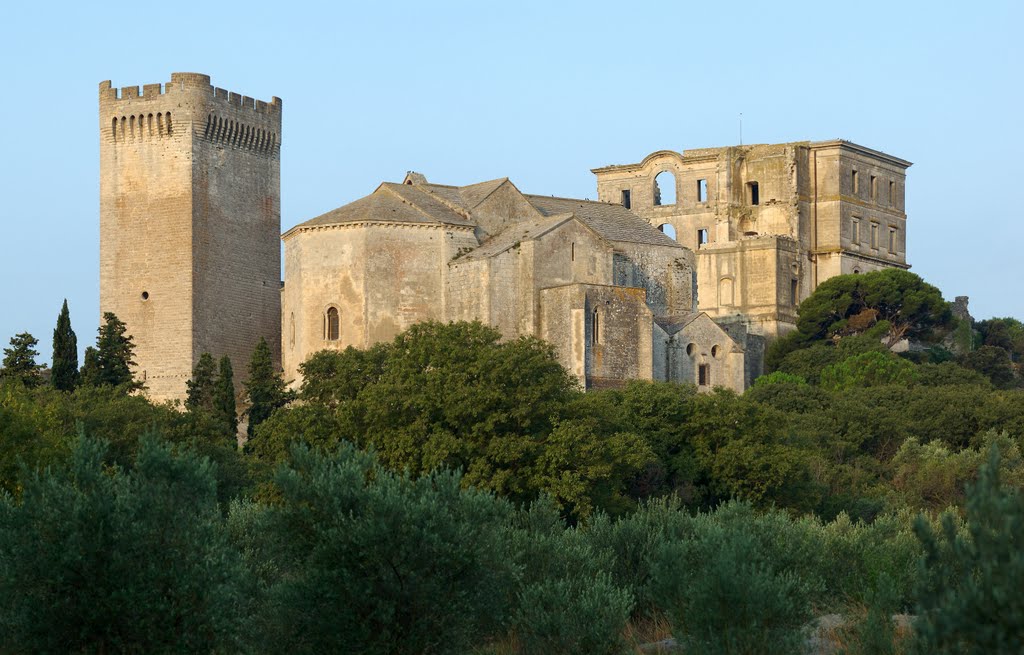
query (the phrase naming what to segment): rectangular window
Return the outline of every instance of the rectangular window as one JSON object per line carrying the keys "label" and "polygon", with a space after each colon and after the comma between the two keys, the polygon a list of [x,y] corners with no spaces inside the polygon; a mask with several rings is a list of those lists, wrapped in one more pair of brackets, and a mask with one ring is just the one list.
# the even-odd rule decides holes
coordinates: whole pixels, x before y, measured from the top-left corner
{"label": "rectangular window", "polygon": [[890,207],[896,207],[896,185],[895,181],[889,181],[889,203]]}
{"label": "rectangular window", "polygon": [[697,197],[699,203],[706,203],[708,199],[708,194],[707,179],[697,179]]}
{"label": "rectangular window", "polygon": [[624,208],[629,209],[631,208],[631,194],[630,190],[621,190],[621,203]]}
{"label": "rectangular window", "polygon": [[573,242],[571,243],[570,252],[570,257],[571,261],[575,261],[575,243]]}
{"label": "rectangular window", "polygon": [[873,174],[870,178],[870,187],[871,197],[872,201],[877,202],[877,178]]}
{"label": "rectangular window", "polygon": [[795,306],[797,305],[799,300],[798,295],[798,279],[791,279],[790,295],[791,297],[791,304]]}
{"label": "rectangular window", "polygon": [[698,382],[699,386],[710,386],[710,364],[700,364],[698,368]]}
{"label": "rectangular window", "polygon": [[700,246],[708,243],[709,239],[709,232],[707,228],[697,229],[697,246],[700,247]]}
{"label": "rectangular window", "polygon": [[879,225],[876,223],[871,223],[870,230],[870,247],[874,249],[878,249],[878,231]]}
{"label": "rectangular window", "polygon": [[859,181],[857,169],[853,169],[851,173],[851,179],[852,193],[855,195],[859,193]]}
{"label": "rectangular window", "polygon": [[888,249],[891,254],[895,254],[897,251],[897,228],[889,228],[888,241]]}
{"label": "rectangular window", "polygon": [[748,204],[754,206],[759,205],[759,186],[757,181],[747,183],[747,198]]}
{"label": "rectangular window", "polygon": [[855,245],[859,245],[861,240],[860,231],[860,221],[859,217],[854,217],[851,222],[851,243]]}

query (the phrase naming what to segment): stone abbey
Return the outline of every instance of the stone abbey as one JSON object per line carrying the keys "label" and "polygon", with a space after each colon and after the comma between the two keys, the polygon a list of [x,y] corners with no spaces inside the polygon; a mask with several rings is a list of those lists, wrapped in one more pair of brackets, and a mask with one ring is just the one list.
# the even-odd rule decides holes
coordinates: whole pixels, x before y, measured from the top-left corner
{"label": "stone abbey", "polygon": [[[478,320],[498,328],[506,339],[530,334],[547,340],[584,388],[615,386],[632,379],[666,380],[742,390],[761,372],[765,342],[794,328],[798,302],[829,276],[907,266],[904,200],[907,161],[842,140],[655,152],[639,163],[595,168],[598,201],[530,195],[505,178],[464,186],[439,185],[412,171],[400,182],[384,183],[365,197],[280,233],[281,99],[265,102],[213,87],[207,75],[175,72],[168,83],[118,89],[101,82],[99,109],[101,180],[101,308],[124,319],[137,344],[138,374],[155,400],[184,398],[185,385],[200,354],[229,355],[240,372],[261,336],[272,346],[288,380],[299,380],[299,365],[316,350],[371,347],[420,321]],[[279,238],[285,243],[283,281]]]}

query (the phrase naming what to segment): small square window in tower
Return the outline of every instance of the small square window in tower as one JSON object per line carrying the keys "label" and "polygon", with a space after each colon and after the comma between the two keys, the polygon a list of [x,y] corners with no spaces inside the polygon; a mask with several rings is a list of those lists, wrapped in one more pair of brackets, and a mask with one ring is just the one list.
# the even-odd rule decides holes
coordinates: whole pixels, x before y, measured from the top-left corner
{"label": "small square window in tower", "polygon": [[759,205],[759,186],[757,181],[747,182],[746,189],[747,187],[747,204],[754,206]]}
{"label": "small square window in tower", "polygon": [[698,368],[698,386],[710,386],[710,364],[700,364]]}
{"label": "small square window in tower", "polygon": [[697,230],[697,244],[698,248],[703,245],[707,244],[709,241],[709,232],[707,228],[702,228]]}
{"label": "small square window in tower", "polygon": [[708,200],[708,188],[706,179],[697,179],[697,199],[698,203],[706,203]]}
{"label": "small square window in tower", "polygon": [[624,208],[629,209],[631,208],[631,194],[630,190],[626,189],[621,191],[621,203]]}

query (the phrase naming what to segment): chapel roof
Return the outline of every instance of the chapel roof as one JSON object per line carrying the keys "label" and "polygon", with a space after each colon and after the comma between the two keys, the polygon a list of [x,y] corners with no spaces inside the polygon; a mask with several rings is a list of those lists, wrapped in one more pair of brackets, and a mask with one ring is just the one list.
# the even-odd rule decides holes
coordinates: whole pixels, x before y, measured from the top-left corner
{"label": "chapel roof", "polygon": [[[302,228],[368,222],[392,222],[464,226],[478,226],[472,212],[493,193],[507,183],[519,193],[507,177],[459,187],[429,183],[421,174],[410,172],[403,183],[383,183],[370,195],[297,225],[285,234]],[[608,241],[683,248],[679,244],[621,205],[587,200],[525,194],[520,195],[544,218],[573,214]],[[484,243],[487,252],[501,252],[508,247],[499,244],[512,243],[528,229],[536,230],[542,225],[554,226],[550,221],[528,219],[507,228]],[[500,242],[487,246],[500,237]]]}

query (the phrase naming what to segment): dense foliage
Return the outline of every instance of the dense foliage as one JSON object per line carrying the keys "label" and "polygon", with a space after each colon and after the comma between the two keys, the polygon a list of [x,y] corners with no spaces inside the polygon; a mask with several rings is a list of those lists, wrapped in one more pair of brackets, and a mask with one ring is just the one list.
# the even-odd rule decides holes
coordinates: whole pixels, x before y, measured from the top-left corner
{"label": "dense foliage", "polygon": [[[1024,537],[1024,389],[1020,389],[1021,324],[1009,318],[956,327],[973,349],[952,353],[948,317],[930,287],[902,273],[822,284],[829,302],[804,302],[801,331],[774,349],[774,369],[743,394],[666,383],[634,382],[617,389],[583,393],[543,341],[527,338],[509,341],[481,323],[422,324],[370,350],[321,351],[302,365],[302,387],[294,395],[274,368],[266,342],[257,348],[242,386],[250,437],[243,451],[237,448],[236,388],[230,359],[202,355],[194,369],[185,406],[154,405],[133,391],[131,340],[116,317],[107,318],[77,385],[38,384],[30,339],[16,336],[0,385],[0,652],[153,652],[618,653],[671,634],[688,653],[803,652],[817,616],[840,611],[852,622],[838,632],[850,652],[1018,652],[1023,629],[1017,591],[1024,582],[1017,546]],[[911,639],[889,619],[901,611],[918,617]],[[894,336],[911,337],[909,351],[897,356],[888,346]]]}

